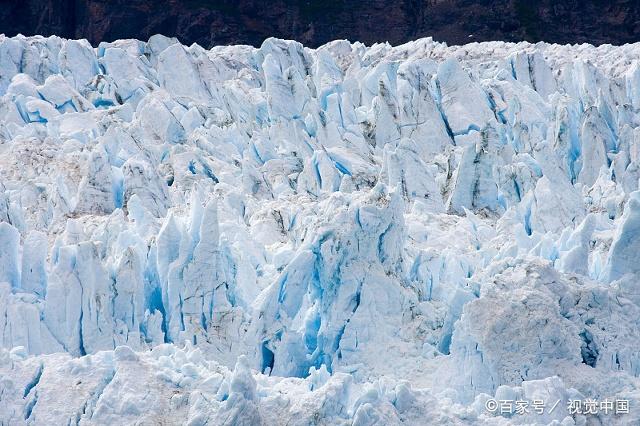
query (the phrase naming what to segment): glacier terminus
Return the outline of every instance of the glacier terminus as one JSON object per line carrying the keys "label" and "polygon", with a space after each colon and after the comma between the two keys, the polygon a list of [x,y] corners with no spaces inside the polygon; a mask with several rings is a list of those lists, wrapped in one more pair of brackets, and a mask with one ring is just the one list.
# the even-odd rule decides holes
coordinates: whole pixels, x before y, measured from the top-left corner
{"label": "glacier terminus", "polygon": [[[595,46],[491,42],[451,46],[427,38],[396,46],[335,41],[313,50],[293,41],[269,39],[260,46],[185,46],[167,36],[99,43],[50,37],[0,37],[0,425],[525,425],[640,425],[640,44]],[[527,411],[492,409],[492,402],[520,401]],[[600,401],[596,411],[571,409],[573,401]],[[604,401],[627,402],[628,412],[604,411]],[[533,410],[543,400],[547,410]]]}

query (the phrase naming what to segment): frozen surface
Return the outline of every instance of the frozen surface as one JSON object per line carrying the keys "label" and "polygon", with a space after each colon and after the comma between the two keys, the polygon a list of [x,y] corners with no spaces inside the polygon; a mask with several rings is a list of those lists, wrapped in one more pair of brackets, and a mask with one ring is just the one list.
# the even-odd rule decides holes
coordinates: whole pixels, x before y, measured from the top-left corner
{"label": "frozen surface", "polygon": [[[260,49],[244,46],[217,47],[209,51],[156,35],[147,42],[123,40],[92,48],[86,41],[1,36],[0,41],[0,424],[383,425],[640,424],[640,45],[610,46],[485,43],[451,47],[425,39],[395,47],[336,41],[312,51],[294,42],[268,39]],[[561,409],[542,415],[494,415],[484,408],[488,398],[559,401]],[[630,415],[570,415],[565,407],[570,399],[630,400]]]}

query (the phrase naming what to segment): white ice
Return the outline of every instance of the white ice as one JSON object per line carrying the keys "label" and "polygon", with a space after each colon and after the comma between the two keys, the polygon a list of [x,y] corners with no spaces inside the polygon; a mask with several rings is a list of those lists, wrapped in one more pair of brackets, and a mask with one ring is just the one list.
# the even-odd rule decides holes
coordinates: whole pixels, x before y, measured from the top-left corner
{"label": "white ice", "polygon": [[[148,41],[122,40],[93,47],[85,41],[0,36],[0,424],[227,424],[351,425],[398,424],[543,425],[638,424],[640,418],[640,337],[640,45],[611,46],[487,43],[450,47],[427,38],[396,47],[335,41],[314,50],[291,41],[267,39],[261,47],[225,46],[208,50],[157,35]],[[485,410],[487,399],[561,400],[562,409],[543,415],[500,415]],[[622,416],[568,414],[565,404],[575,398],[629,399],[632,413]]]}

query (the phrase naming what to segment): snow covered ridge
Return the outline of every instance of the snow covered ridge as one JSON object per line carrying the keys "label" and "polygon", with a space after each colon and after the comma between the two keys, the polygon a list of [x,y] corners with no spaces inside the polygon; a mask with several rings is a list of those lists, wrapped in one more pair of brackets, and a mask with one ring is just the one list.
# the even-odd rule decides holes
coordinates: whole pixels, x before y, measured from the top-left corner
{"label": "snow covered ridge", "polygon": [[[312,51],[294,42],[270,39],[260,48],[233,46],[206,50],[157,35],[147,43],[127,39],[94,47],[83,41],[36,37],[0,39],[0,424],[328,424],[472,424],[638,424],[640,417],[640,45],[598,47],[489,43],[450,47],[425,39],[396,47],[334,42]],[[569,414],[569,400],[629,400],[630,414]],[[484,407],[489,399],[560,402],[553,412],[493,413]]]}

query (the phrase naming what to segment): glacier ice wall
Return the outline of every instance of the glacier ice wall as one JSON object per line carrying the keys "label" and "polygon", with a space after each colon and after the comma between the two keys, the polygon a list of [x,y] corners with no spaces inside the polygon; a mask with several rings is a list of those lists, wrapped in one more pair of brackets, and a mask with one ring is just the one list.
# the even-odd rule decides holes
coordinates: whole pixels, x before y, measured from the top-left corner
{"label": "glacier ice wall", "polygon": [[[269,39],[259,48],[232,46],[206,49],[156,35],[147,42],[123,40],[92,47],[85,41],[1,36],[0,47],[0,424],[129,424],[138,421],[201,424],[498,424],[531,423],[584,424],[586,417],[560,411],[548,416],[493,417],[482,408],[489,395],[516,395],[522,398],[625,398],[640,404],[640,289],[640,46],[597,47],[498,42],[449,47],[427,38],[396,47],[335,41],[312,51],[295,42]],[[640,411],[623,418],[599,418],[600,422],[639,422]]]}

